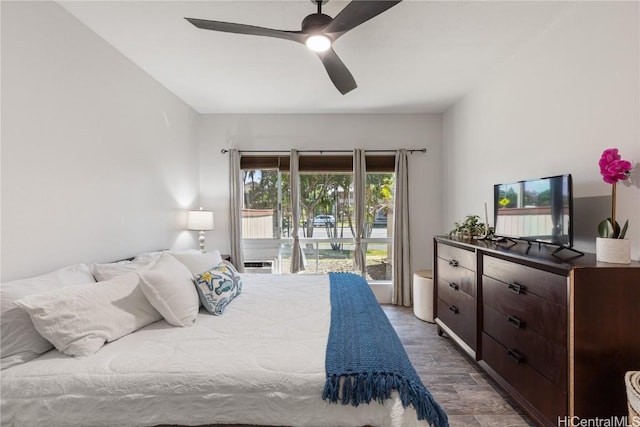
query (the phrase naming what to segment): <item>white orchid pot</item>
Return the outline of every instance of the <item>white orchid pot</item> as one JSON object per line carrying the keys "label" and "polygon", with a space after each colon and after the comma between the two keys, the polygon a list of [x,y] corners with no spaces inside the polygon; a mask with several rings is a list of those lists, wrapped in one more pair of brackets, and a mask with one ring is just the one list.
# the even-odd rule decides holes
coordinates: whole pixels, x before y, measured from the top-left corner
{"label": "white orchid pot", "polygon": [[631,260],[630,256],[631,250],[630,240],[626,239],[604,238],[596,237],[596,255],[597,261],[621,264],[630,264]]}

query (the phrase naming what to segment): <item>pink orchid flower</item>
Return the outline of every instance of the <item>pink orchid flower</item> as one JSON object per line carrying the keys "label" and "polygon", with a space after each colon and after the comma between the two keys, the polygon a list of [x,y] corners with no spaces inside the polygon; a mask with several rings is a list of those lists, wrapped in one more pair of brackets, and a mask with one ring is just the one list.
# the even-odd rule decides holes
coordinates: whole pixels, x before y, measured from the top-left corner
{"label": "pink orchid flower", "polygon": [[621,157],[618,152],[618,149],[612,148],[604,151],[599,161],[600,171],[604,181],[610,184],[614,184],[620,180],[625,180],[629,177],[632,166],[630,162],[625,160],[621,160]]}

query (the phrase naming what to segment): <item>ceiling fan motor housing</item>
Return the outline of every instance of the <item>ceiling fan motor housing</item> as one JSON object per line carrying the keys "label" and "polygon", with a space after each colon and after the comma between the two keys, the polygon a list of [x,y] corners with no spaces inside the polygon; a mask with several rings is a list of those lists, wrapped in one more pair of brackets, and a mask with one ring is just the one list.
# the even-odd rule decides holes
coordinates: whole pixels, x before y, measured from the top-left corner
{"label": "ceiling fan motor housing", "polygon": [[317,13],[306,16],[302,22],[301,28],[302,32],[307,34],[320,32],[334,19],[329,16],[325,14]]}

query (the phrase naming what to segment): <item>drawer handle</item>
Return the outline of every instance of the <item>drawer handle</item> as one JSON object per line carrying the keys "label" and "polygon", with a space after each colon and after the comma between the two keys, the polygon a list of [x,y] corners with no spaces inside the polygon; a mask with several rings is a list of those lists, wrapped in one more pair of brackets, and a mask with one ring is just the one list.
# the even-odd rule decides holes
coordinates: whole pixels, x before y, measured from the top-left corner
{"label": "drawer handle", "polygon": [[455,314],[458,314],[459,313],[459,309],[457,307],[452,305],[453,306],[449,306],[449,310]]}
{"label": "drawer handle", "polygon": [[523,327],[524,326],[524,322],[517,318],[517,317],[509,315],[507,319],[507,320],[511,326],[518,329]]}
{"label": "drawer handle", "polygon": [[525,292],[524,291],[525,287],[521,285],[514,282],[515,283],[510,283],[508,286],[509,290],[510,290],[517,294],[521,294]]}
{"label": "drawer handle", "polygon": [[512,360],[517,363],[522,363],[524,360],[524,356],[515,350],[511,349],[510,348],[507,352],[507,356]]}
{"label": "drawer handle", "polygon": [[452,289],[456,291],[459,290],[459,285],[458,285],[455,283],[451,283],[450,282],[449,287]]}
{"label": "drawer handle", "polygon": [[451,260],[450,260],[448,264],[453,267],[454,267],[454,268],[459,266],[459,262],[457,260],[453,259]]}

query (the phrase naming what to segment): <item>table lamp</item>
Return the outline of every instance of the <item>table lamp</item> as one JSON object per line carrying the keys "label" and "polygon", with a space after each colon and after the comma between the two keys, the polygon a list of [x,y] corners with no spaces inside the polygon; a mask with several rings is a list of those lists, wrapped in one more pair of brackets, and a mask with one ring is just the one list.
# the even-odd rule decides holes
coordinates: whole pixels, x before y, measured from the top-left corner
{"label": "table lamp", "polygon": [[204,252],[205,238],[205,231],[212,230],[214,229],[214,216],[212,211],[203,210],[201,206],[199,210],[188,211],[187,230],[199,231],[199,247],[201,252]]}

